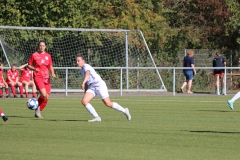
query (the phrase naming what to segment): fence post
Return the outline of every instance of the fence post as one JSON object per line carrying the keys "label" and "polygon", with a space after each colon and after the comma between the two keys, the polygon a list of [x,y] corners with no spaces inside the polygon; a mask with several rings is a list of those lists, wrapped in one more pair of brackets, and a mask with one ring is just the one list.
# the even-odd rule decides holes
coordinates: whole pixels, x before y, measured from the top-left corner
{"label": "fence post", "polygon": [[120,94],[122,97],[122,68],[121,66],[120,73]]}
{"label": "fence post", "polygon": [[66,86],[65,84],[65,95],[67,98],[68,94],[68,68],[66,68],[66,74],[65,78],[66,77],[65,82]]}
{"label": "fence post", "polygon": [[175,66],[173,69],[173,96],[175,96]]}

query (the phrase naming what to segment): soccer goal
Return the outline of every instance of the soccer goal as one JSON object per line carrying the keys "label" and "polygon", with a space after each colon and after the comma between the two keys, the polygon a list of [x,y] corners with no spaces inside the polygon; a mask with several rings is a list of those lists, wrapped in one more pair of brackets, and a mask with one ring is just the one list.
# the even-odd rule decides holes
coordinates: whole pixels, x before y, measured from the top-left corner
{"label": "soccer goal", "polygon": [[88,63],[93,66],[106,82],[110,90],[118,90],[122,87],[125,91],[167,91],[144,37],[141,31],[137,30],[102,29],[61,28],[22,27],[10,26],[0,26],[0,53],[2,54],[1,61],[4,61],[5,65],[9,67],[14,63],[20,66],[21,65],[27,62],[31,54],[37,50],[37,45],[40,40],[44,40],[47,45],[47,50],[52,56],[55,70],[57,77],[53,80],[53,84],[52,88],[59,89],[71,89],[80,88],[81,79],[79,71],[79,68],[76,68],[76,55],[82,54]]}

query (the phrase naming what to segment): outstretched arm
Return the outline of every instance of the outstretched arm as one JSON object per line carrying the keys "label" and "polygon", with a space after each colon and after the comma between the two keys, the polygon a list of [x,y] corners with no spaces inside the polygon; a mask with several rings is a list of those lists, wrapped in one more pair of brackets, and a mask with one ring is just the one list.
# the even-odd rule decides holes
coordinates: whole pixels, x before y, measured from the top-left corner
{"label": "outstretched arm", "polygon": [[25,64],[17,68],[21,69],[20,70],[24,69],[27,65],[28,67],[28,63]]}

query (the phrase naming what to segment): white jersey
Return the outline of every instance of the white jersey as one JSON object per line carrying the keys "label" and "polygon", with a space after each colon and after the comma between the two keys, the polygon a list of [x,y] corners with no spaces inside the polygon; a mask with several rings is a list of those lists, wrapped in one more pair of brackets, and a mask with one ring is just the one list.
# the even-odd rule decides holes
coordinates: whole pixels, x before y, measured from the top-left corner
{"label": "white jersey", "polygon": [[102,79],[97,73],[94,69],[93,67],[92,67],[88,64],[84,64],[84,66],[81,71],[81,74],[83,78],[85,77],[85,73],[88,71],[90,71],[90,75],[86,83],[87,83],[88,86],[92,84],[95,84],[101,81],[102,81]]}

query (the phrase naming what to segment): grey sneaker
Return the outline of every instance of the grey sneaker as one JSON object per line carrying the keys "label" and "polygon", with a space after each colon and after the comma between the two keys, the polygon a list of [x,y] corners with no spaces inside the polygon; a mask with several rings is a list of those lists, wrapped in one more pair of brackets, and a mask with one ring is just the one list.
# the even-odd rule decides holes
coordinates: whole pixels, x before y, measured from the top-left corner
{"label": "grey sneaker", "polygon": [[36,112],[35,117],[36,118],[44,118],[40,115],[42,114],[37,114]]}
{"label": "grey sneaker", "polygon": [[101,118],[99,117],[97,117],[91,120],[88,120],[88,122],[101,122]]}
{"label": "grey sneaker", "polygon": [[125,114],[129,122],[131,120],[131,116],[128,108],[125,108]]}

